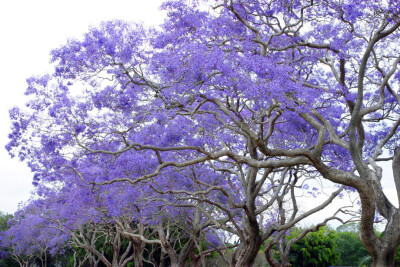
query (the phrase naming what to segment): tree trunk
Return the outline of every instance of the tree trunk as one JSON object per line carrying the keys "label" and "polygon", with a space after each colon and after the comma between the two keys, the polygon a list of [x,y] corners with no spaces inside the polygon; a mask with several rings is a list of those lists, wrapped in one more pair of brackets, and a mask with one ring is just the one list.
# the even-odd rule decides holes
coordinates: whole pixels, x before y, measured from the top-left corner
{"label": "tree trunk", "polygon": [[235,250],[232,261],[232,267],[249,267],[253,266],[253,264],[258,253],[261,245],[261,239],[259,236],[252,239],[251,237],[247,238],[245,244],[240,244],[238,248]]}
{"label": "tree trunk", "polygon": [[394,256],[396,255],[392,254],[394,255],[386,255],[386,258],[385,255],[377,255],[377,257],[373,258],[373,260],[372,267],[381,267],[385,266],[386,267],[395,266],[394,263]]}
{"label": "tree trunk", "polygon": [[[397,213],[392,215],[392,219],[387,223],[386,228],[381,238],[378,238],[371,228],[372,228],[373,223],[369,223],[371,224],[366,227],[362,225],[367,223],[361,219],[361,226],[359,232],[359,237],[364,246],[370,254],[372,258],[373,262],[372,266],[380,267],[387,266],[394,266],[394,261],[395,255],[398,245],[400,238],[400,221]],[[365,215],[367,218],[367,213],[372,213],[372,211],[367,212],[367,209],[363,209],[362,213],[362,217]],[[369,206],[367,205],[361,205],[364,206]]]}
{"label": "tree trunk", "polygon": [[[261,236],[260,229],[255,212],[256,208],[255,202],[257,195],[255,192],[258,169],[256,168],[251,168],[246,176],[247,183],[246,196],[246,202],[243,208],[245,215],[243,219],[243,228],[242,235],[239,246],[235,250],[232,256],[231,266],[238,267],[248,267],[252,266],[257,256],[261,246],[262,242]],[[249,149],[253,159],[257,159],[257,155],[254,144],[249,143]]]}
{"label": "tree trunk", "polygon": [[[183,249],[181,251],[177,256],[179,266],[183,266],[182,267],[185,265],[186,261],[190,256],[191,253],[192,255],[195,245],[195,243],[193,239],[191,238],[185,245]],[[198,234],[197,232],[196,237]]]}
{"label": "tree trunk", "polygon": [[397,213],[392,216],[392,220],[389,221],[384,232],[383,233],[379,244],[378,251],[379,252],[372,256],[373,262],[372,266],[395,266],[395,256],[399,242],[400,238],[400,219]]}
{"label": "tree trunk", "polygon": [[133,247],[134,247],[134,266],[137,267],[143,267],[143,259],[142,255],[144,248],[144,244],[140,243],[142,242],[138,242],[136,243],[135,243]]}
{"label": "tree trunk", "polygon": [[281,267],[280,263],[278,261],[273,258],[273,256],[271,252],[272,246],[268,249],[266,247],[265,253],[264,251],[265,257],[266,259],[269,265],[269,266],[274,267]]}
{"label": "tree trunk", "polygon": [[232,257],[231,266],[234,267],[251,267],[253,264],[257,256],[260,249],[262,243],[261,239],[259,226],[254,216],[253,220],[250,218],[244,222],[244,227],[248,229],[246,229],[248,234],[245,236],[245,240],[241,242],[235,251]]}
{"label": "tree trunk", "polygon": [[[386,227],[380,238],[376,235],[373,229],[373,222],[377,203],[376,200],[376,193],[370,184],[365,188],[359,188],[358,191],[360,196],[362,207],[362,213],[359,233],[359,237],[364,246],[370,254],[373,262],[372,266],[378,267],[385,266],[394,266],[395,255],[400,241],[400,217],[398,209],[388,203],[386,208],[388,211],[387,221]],[[395,180],[396,178],[396,173],[394,172]]]}

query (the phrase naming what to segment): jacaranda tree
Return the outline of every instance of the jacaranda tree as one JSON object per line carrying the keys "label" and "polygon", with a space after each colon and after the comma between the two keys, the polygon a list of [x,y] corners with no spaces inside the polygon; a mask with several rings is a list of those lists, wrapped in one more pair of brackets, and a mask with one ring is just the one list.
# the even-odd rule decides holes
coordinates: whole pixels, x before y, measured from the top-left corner
{"label": "jacaranda tree", "polygon": [[[393,159],[393,173],[397,191],[400,196],[400,162],[398,146],[399,106],[398,84],[400,4],[397,0],[374,1],[322,0],[288,1],[256,0],[178,1],[169,0],[161,6],[169,14],[160,29],[146,29],[139,25],[116,21],[103,23],[99,28],[93,28],[80,40],[72,40],[51,53],[55,70],[53,74],[28,79],[27,95],[32,97],[26,108],[13,108],[10,113],[13,124],[7,149],[27,162],[35,173],[34,183],[56,187],[69,186],[71,178],[79,186],[110,192],[113,184],[130,184],[133,199],[149,188],[149,203],[157,203],[145,211],[161,215],[165,207],[178,210],[183,207],[197,209],[210,223],[203,224],[237,234],[239,243],[230,262],[232,266],[250,266],[262,243],[275,231],[283,232],[304,217],[293,218],[282,225],[273,223],[264,232],[261,217],[280,195],[285,184],[293,183],[285,173],[298,169],[353,189],[359,194],[362,209],[359,235],[363,244],[372,257],[374,266],[393,266],[395,252],[400,240],[400,216],[398,208],[387,199],[381,185],[382,169],[375,162]],[[386,220],[385,232],[380,239],[373,230],[376,211]],[[270,184],[274,184],[274,193],[268,201],[263,197]],[[273,183],[268,183],[273,175],[284,178]],[[117,199],[119,194],[109,195],[110,204]],[[327,204],[339,191],[327,199]]]}

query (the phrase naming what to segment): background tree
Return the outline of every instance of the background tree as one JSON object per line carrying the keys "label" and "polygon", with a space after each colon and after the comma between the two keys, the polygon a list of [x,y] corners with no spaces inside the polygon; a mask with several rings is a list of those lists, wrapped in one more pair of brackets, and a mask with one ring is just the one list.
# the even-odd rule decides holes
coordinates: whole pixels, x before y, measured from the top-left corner
{"label": "background tree", "polygon": [[[299,251],[292,251],[293,245],[300,240],[301,240],[300,244],[294,249],[297,250],[308,241],[301,239],[310,237],[311,233],[321,231],[321,227],[325,229],[327,223],[332,220],[337,220],[343,223],[347,223],[337,216],[342,210],[340,207],[332,216],[327,218],[323,221],[314,226],[304,227],[294,227],[284,232],[277,232],[269,238],[265,244],[264,253],[269,265],[275,267],[284,267],[293,265],[293,261],[299,262],[297,258],[293,257]],[[338,235],[335,231],[329,229],[330,237],[336,242],[339,240]],[[318,259],[314,259],[318,266],[326,264],[318,254]],[[280,217],[284,219],[286,211],[280,206]],[[336,263],[342,263],[342,258],[341,257]],[[334,261],[336,256],[329,260]],[[308,256],[313,257],[316,255],[310,256],[305,252]],[[341,247],[345,250],[347,248]],[[326,253],[323,250],[322,253]],[[335,250],[335,255],[337,254]]]}
{"label": "background tree", "polygon": [[9,220],[13,218],[13,215],[11,214],[4,213],[0,211],[0,230],[1,232],[6,230],[10,228],[9,227],[8,224]]}
{"label": "background tree", "polygon": [[294,266],[329,266],[338,264],[340,260],[340,253],[337,244],[334,242],[337,237],[335,232],[327,230],[325,227],[321,227],[318,231],[309,233],[303,238],[294,243],[292,246],[291,252],[289,257],[291,262]]}
{"label": "background tree", "polygon": [[357,232],[339,231],[335,240],[334,240],[337,245],[337,248],[340,253],[340,260],[339,264],[346,266],[358,266],[360,260],[364,257],[369,255],[367,251],[364,247],[361,242],[357,237]]}

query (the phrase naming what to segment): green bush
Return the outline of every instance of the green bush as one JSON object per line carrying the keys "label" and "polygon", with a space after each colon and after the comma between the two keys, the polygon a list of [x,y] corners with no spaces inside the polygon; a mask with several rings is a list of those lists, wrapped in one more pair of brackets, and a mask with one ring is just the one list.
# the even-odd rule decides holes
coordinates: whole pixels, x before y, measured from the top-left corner
{"label": "green bush", "polygon": [[334,242],[337,237],[337,231],[328,230],[327,231],[325,227],[321,227],[318,231],[309,233],[303,238],[293,244],[290,254],[289,258],[290,262],[293,266],[321,267],[335,265],[340,262],[340,253],[337,244]]}

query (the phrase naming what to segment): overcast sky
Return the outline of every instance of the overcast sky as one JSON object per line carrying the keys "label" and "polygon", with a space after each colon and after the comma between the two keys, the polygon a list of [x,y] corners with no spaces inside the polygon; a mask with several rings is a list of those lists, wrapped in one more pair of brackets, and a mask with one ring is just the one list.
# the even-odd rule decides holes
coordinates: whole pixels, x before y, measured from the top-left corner
{"label": "overcast sky", "polygon": [[[113,19],[121,19],[131,21],[141,21],[148,25],[156,25],[162,22],[163,14],[158,10],[161,0],[115,0],[111,1],[99,0],[71,0],[67,1],[55,0],[16,0],[14,1],[3,1],[0,5],[0,51],[1,55],[0,72],[2,96],[0,102],[0,211],[11,213],[15,212],[19,202],[27,200],[32,189],[32,175],[27,167],[16,159],[11,159],[4,147],[7,142],[7,136],[10,130],[10,122],[8,118],[8,110],[14,105],[24,105],[24,93],[26,86],[25,79],[33,75],[41,75],[51,71],[49,60],[49,51],[65,43],[68,38],[79,38],[91,26],[96,26],[102,21]],[[385,168],[384,187],[387,191],[390,199],[396,204],[397,200],[390,172],[390,165],[386,163]],[[307,222],[318,223],[323,216],[331,215],[334,208],[330,208],[319,215],[315,216]],[[318,203],[311,199],[303,204],[305,211]]]}
{"label": "overcast sky", "polygon": [[115,0],[111,1],[101,0],[11,0],[0,2],[0,84],[2,93],[0,99],[0,211],[11,213],[15,212],[20,201],[26,201],[29,197],[29,193],[32,189],[32,175],[26,165],[15,158],[11,159],[4,147],[8,141],[7,136],[10,130],[10,122],[8,118],[8,111],[11,107],[24,104],[24,93],[26,86],[25,79],[33,75],[41,75],[51,71],[49,63],[49,53],[52,49],[57,48],[64,44],[68,38],[79,38],[88,30],[89,26],[96,26],[102,21],[114,19],[121,19],[129,21],[140,21],[148,25],[156,25],[162,23],[163,15],[158,9],[161,0]]}

